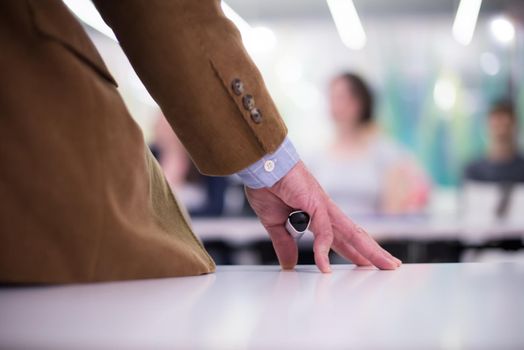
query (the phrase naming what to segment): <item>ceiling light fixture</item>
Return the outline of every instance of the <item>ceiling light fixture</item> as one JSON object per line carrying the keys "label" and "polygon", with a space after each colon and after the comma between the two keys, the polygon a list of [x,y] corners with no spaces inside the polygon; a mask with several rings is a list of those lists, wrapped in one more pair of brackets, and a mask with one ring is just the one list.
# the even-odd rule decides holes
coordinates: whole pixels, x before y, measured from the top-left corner
{"label": "ceiling light fixture", "polygon": [[453,36],[457,42],[465,46],[469,45],[472,40],[481,5],[482,0],[461,0],[459,5],[452,29]]}
{"label": "ceiling light fixture", "polygon": [[360,50],[365,46],[367,38],[356,9],[352,0],[327,0],[327,3],[342,42],[349,48],[355,50]]}
{"label": "ceiling light fixture", "polygon": [[[105,23],[91,0],[63,0],[65,4],[73,13],[76,16],[84,23],[89,26],[113,40],[117,40],[115,35],[111,28]],[[252,30],[251,26],[228,5],[222,1],[222,9],[225,15],[237,26],[243,37],[248,37]]]}
{"label": "ceiling light fixture", "polygon": [[91,1],[87,0],[64,0],[65,5],[83,22],[89,26],[113,40],[117,41],[116,37],[112,30],[103,20],[96,8]]}

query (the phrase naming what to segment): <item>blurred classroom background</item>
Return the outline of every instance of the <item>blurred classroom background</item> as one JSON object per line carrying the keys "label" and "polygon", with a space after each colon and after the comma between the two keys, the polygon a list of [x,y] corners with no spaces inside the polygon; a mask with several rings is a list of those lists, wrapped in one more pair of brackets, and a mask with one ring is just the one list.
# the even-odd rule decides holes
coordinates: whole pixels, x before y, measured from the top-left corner
{"label": "blurred classroom background", "polygon": [[[440,262],[524,259],[522,244],[524,236],[524,159],[521,155],[524,129],[524,1],[516,0],[227,0],[223,5],[224,12],[240,29],[246,48],[261,71],[270,92],[288,126],[289,135],[305,162],[340,206],[388,249],[407,262]],[[131,113],[142,128],[147,142],[159,160],[175,193],[189,207],[195,230],[219,264],[275,264],[276,260],[269,239],[249,208],[238,178],[205,178],[196,171],[156,105],[136,75],[111,32],[101,21],[89,0],[65,0],[66,4],[83,22],[119,84],[119,89]],[[311,234],[299,242],[301,263],[312,263]]]}

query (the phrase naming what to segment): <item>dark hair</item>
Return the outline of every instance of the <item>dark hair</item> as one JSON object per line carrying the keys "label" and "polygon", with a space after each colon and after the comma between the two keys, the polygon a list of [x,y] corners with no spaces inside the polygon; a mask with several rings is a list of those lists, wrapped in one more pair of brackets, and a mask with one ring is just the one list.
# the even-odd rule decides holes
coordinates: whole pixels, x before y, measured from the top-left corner
{"label": "dark hair", "polygon": [[359,118],[359,124],[364,125],[369,123],[373,121],[373,96],[371,90],[365,81],[361,77],[356,74],[347,72],[349,73],[343,73],[337,76],[335,80],[341,79],[347,83],[349,88],[354,96],[360,101],[361,107]]}
{"label": "dark hair", "polygon": [[490,110],[490,116],[496,114],[505,114],[509,116],[513,119],[515,119],[515,110],[511,101],[509,100],[499,100],[493,104]]}

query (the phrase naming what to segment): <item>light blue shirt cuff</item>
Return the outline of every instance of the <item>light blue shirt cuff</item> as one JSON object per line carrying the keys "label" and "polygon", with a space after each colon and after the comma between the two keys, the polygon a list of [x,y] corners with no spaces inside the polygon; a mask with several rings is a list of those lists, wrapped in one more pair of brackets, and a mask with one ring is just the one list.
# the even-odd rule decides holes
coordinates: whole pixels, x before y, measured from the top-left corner
{"label": "light blue shirt cuff", "polygon": [[265,155],[264,157],[236,174],[240,177],[245,186],[256,189],[272,186],[288,173],[296,164],[300,159],[291,141],[286,137],[283,142],[274,153]]}

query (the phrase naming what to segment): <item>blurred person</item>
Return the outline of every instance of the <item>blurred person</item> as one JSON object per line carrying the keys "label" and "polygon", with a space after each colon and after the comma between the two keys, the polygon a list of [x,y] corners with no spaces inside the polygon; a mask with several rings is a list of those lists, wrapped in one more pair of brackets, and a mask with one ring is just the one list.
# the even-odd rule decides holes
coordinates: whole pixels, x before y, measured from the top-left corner
{"label": "blurred person", "polygon": [[[152,152],[155,156],[161,166],[167,181],[177,195],[181,195],[184,190],[191,168],[191,163],[186,151],[181,142],[171,128],[166,118],[161,114],[155,121],[153,132],[153,140],[150,146]],[[191,199],[184,201],[189,210],[193,205]],[[202,201],[197,199],[197,203]],[[197,193],[195,196],[198,197]]]}
{"label": "blurred person", "polygon": [[509,220],[515,222],[522,222],[521,206],[524,201],[523,193],[524,175],[524,158],[518,148],[518,119],[511,101],[499,101],[492,106],[487,119],[488,147],[485,155],[469,164],[464,170],[463,197],[463,217],[472,222],[482,222],[488,220]]}
{"label": "blurred person", "polygon": [[373,94],[364,80],[356,74],[344,73],[334,78],[330,84],[329,95],[330,114],[335,125],[335,139],[327,149],[313,158],[310,163],[312,171],[331,197],[348,215],[371,216],[383,214],[410,214],[420,212],[426,204],[429,190],[429,184],[423,171],[418,167],[410,154],[399,145],[385,136],[375,122]]}
{"label": "blurred person", "polygon": [[[215,272],[215,264],[194,233],[184,209],[176,200],[160,167],[145,144],[141,130],[131,117],[117,89],[117,84],[81,25],[60,0],[23,1],[5,0],[0,3],[0,66],[3,82],[0,96],[0,283],[68,283],[197,275]],[[117,38],[124,52],[201,173],[216,176],[238,174],[244,183],[249,202],[269,234],[282,268],[291,269],[296,265],[298,256],[297,243],[285,230],[286,217],[296,208],[310,213],[315,262],[321,272],[331,272],[328,253],[332,249],[358,265],[374,265],[382,269],[395,269],[402,263],[379,246],[366,232],[340,211],[303,164],[287,134],[287,129],[268,92],[257,68],[246,54],[239,31],[225,16],[217,0],[141,0],[115,1],[93,0],[94,4]]]}
{"label": "blurred person", "polygon": [[488,145],[486,155],[468,165],[466,168],[464,176],[466,180],[480,181],[485,182],[510,184],[515,183],[524,183],[524,156],[519,152],[518,131],[518,119],[514,109],[512,103],[508,101],[501,101],[494,104],[491,109],[487,119]]}
{"label": "blurred person", "polygon": [[183,145],[175,134],[166,118],[161,113],[156,120],[154,127],[153,141],[150,145],[150,149],[162,168],[167,181],[173,191],[186,207],[192,217],[201,216],[219,216],[223,214],[225,197],[229,182],[227,177],[215,177],[199,174],[197,170],[192,163]]}

